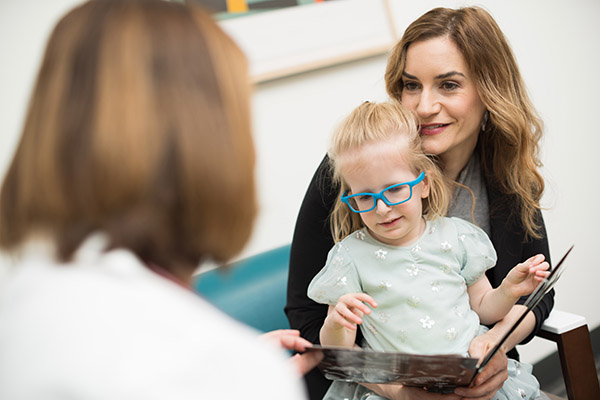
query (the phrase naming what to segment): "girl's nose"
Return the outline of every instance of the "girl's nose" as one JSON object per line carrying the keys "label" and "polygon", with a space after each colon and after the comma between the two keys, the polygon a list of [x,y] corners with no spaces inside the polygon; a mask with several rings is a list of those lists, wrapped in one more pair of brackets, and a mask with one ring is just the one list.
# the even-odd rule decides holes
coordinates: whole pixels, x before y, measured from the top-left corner
{"label": "girl's nose", "polygon": [[423,90],[420,95],[416,109],[417,114],[421,119],[425,119],[440,112],[441,108],[441,105],[434,92],[430,90]]}
{"label": "girl's nose", "polygon": [[376,205],[375,212],[378,214],[382,215],[388,213],[391,208],[391,206],[386,205],[382,199],[378,199]]}

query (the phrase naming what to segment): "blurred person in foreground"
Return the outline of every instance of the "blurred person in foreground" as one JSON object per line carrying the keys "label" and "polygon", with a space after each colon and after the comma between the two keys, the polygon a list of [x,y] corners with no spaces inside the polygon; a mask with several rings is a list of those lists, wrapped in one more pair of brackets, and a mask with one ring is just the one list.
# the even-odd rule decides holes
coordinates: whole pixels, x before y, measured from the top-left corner
{"label": "blurred person in foreground", "polygon": [[254,183],[254,150],[250,131],[249,88],[246,61],[241,51],[204,12],[196,7],[162,1],[98,0],[81,4],[62,18],[51,34],[35,85],[20,142],[0,191],[0,248],[14,263],[0,290],[0,399],[180,399],[219,398],[304,399],[300,374],[314,365],[315,360],[295,356],[292,363],[278,344],[297,351],[311,345],[292,331],[274,331],[258,339],[258,334],[227,317],[189,290],[192,273],[203,260],[227,261],[241,250],[250,235],[257,206]]}

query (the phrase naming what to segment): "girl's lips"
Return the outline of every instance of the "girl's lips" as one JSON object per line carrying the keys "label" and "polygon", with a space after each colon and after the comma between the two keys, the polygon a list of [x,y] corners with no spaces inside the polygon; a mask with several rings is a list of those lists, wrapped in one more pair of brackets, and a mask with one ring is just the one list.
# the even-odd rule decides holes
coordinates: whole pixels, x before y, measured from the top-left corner
{"label": "girl's lips", "polygon": [[386,222],[379,223],[379,225],[383,226],[384,227],[390,227],[396,224],[402,217],[397,217],[399,218],[395,218]]}
{"label": "girl's lips", "polygon": [[435,135],[440,133],[450,124],[423,124],[425,125],[421,125],[420,132],[424,135]]}

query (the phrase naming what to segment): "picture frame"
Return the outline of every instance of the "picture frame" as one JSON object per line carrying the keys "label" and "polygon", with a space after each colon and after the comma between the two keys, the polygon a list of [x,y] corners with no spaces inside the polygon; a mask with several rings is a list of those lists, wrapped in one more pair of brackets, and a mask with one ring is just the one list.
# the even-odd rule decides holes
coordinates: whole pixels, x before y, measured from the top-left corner
{"label": "picture frame", "polygon": [[240,46],[248,58],[251,79],[255,84],[303,72],[386,53],[398,39],[389,11],[388,0],[333,0],[288,7],[231,18],[219,19],[218,23]]}

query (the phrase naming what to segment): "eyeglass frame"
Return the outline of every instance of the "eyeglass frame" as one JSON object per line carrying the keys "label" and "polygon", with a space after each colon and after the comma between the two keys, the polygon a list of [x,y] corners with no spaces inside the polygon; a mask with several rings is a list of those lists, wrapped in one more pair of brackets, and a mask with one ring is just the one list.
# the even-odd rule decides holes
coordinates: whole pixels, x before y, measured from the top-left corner
{"label": "eyeglass frame", "polygon": [[[408,201],[412,198],[413,192],[413,187],[423,181],[426,174],[422,171],[417,178],[411,181],[400,183],[394,184],[384,189],[378,193],[373,193],[365,192],[349,195],[347,193],[351,190],[346,190],[340,198],[341,201],[347,205],[352,212],[357,213],[361,213],[368,212],[374,210],[377,206],[378,200],[382,200],[387,206],[393,206],[401,204]],[[410,189],[410,194],[408,198],[400,202],[394,203],[391,202],[385,197],[383,193],[388,190],[403,185],[408,185]],[[363,195],[367,195],[371,196],[374,200],[373,207],[365,210],[361,210],[357,211],[351,206],[350,201],[353,197],[361,196]]]}

